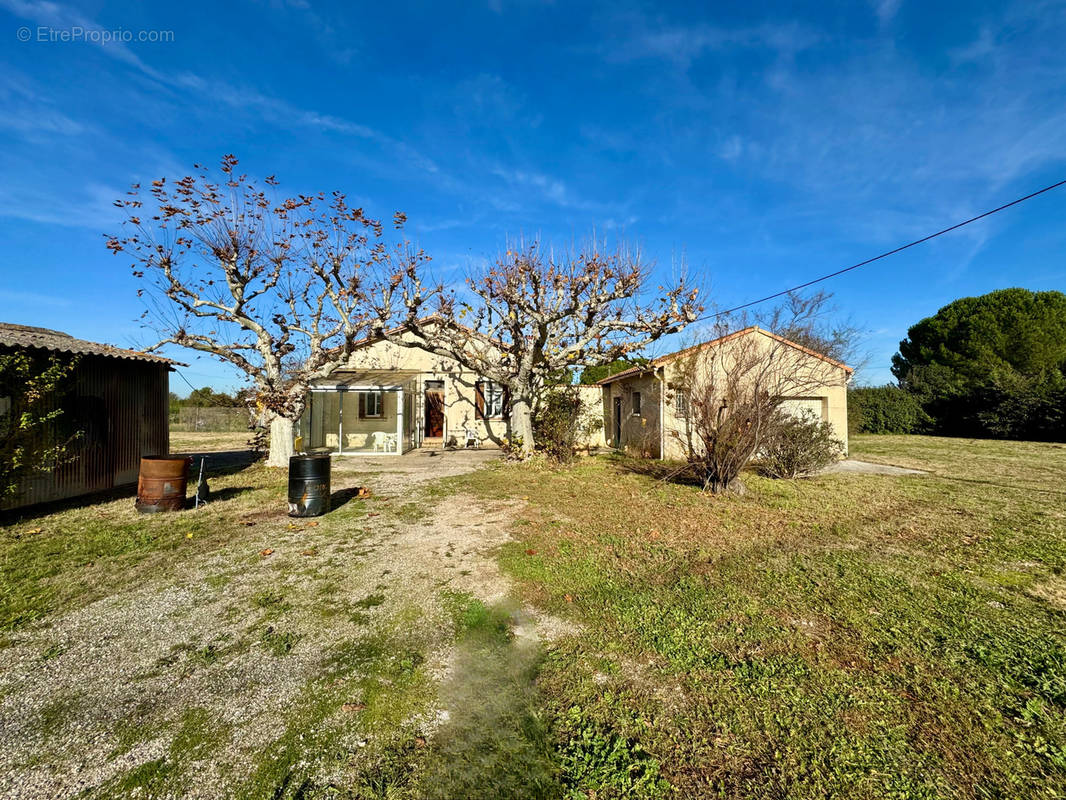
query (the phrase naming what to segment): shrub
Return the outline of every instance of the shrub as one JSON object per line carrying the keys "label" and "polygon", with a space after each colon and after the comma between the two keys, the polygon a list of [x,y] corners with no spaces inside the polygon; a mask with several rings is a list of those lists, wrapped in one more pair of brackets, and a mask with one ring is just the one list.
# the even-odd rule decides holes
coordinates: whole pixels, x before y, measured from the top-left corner
{"label": "shrub", "polygon": [[924,432],[929,428],[931,420],[924,410],[919,397],[912,393],[892,385],[877,387],[865,387],[848,390],[848,408],[849,428],[852,433],[905,434]]}
{"label": "shrub", "polygon": [[26,481],[49,472],[72,459],[71,449],[81,434],[71,428],[70,411],[65,400],[70,388],[78,357],[35,356],[23,351],[0,353],[0,503],[17,496]]}
{"label": "shrub", "polygon": [[779,410],[773,419],[768,433],[760,449],[760,468],[763,474],[776,478],[794,478],[812,473],[829,465],[841,457],[844,452],[844,444],[833,437],[833,430],[829,423],[818,419],[806,409],[800,417]]}
{"label": "shrub", "polygon": [[976,418],[984,428],[983,433],[998,438],[1050,441],[1066,441],[1066,374],[1061,370],[1049,370],[1033,376],[1025,376],[1013,370],[1001,370],[994,372],[989,381],[975,390],[973,397]]}
{"label": "shrub", "polygon": [[542,397],[533,419],[534,441],[536,449],[544,453],[550,460],[560,463],[567,463],[573,459],[582,424],[584,405],[576,388],[571,386],[549,388]]}

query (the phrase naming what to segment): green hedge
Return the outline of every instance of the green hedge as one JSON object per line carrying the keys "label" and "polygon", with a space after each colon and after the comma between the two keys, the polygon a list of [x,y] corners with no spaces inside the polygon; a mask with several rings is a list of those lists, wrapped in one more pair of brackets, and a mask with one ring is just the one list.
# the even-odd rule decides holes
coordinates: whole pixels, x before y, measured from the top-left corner
{"label": "green hedge", "polygon": [[848,409],[849,429],[851,433],[904,434],[925,432],[932,422],[916,396],[893,385],[877,387],[862,387],[848,390]]}

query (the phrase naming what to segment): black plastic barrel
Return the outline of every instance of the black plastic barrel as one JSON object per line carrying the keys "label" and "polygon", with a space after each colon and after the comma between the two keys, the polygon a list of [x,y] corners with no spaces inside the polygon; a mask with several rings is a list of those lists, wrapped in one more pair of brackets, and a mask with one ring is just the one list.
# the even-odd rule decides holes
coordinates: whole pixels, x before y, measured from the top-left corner
{"label": "black plastic barrel", "polygon": [[289,516],[298,517],[310,517],[323,515],[330,510],[330,477],[331,459],[329,454],[293,455],[289,463],[288,499],[289,507]]}

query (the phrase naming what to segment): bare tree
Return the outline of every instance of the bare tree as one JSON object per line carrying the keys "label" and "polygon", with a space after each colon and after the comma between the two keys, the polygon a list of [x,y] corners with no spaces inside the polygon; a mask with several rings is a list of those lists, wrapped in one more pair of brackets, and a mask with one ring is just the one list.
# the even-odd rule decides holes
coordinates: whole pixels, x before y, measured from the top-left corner
{"label": "bare tree", "polygon": [[[831,382],[842,380],[840,361],[807,345],[834,341],[833,332],[840,329],[826,326],[823,312],[829,297],[821,294],[811,298],[790,297],[785,304],[759,316],[726,316],[718,318],[709,333],[708,342],[692,347],[676,362],[672,390],[685,393],[687,409],[683,429],[672,433],[681,443],[689,464],[695,467],[705,488],[715,493],[744,490],[738,476],[783,419],[780,407],[791,397],[807,395]],[[842,333],[836,337],[838,355],[850,344]]]}
{"label": "bare tree", "polygon": [[[243,372],[252,385],[248,404],[257,423],[270,429],[269,465],[284,466],[293,451],[293,424],[303,411],[309,384],[343,364],[367,329],[369,317],[364,281],[391,258],[380,222],[349,206],[343,193],[303,195],[276,201],[247,176],[236,172],[238,160],[229,154],[221,162],[222,181],[216,181],[198,164],[199,174],[170,183],[156,179],[146,193],[136,184],[126,198],[115,203],[127,212],[126,235],[109,237],[107,245],[113,252],[132,254],[134,275],[145,282],[139,293],[149,301],[143,318],[162,338],[147,350],[173,344],[209,354]],[[397,212],[394,225],[400,229],[406,218]],[[277,183],[272,175],[264,181],[272,192]]]}
{"label": "bare tree", "polygon": [[397,344],[418,348],[452,359],[473,372],[504,387],[509,395],[511,443],[517,453],[527,457],[533,450],[532,412],[539,390],[549,378],[575,367],[595,366],[626,357],[663,336],[680,330],[697,318],[701,308],[697,303],[697,292],[681,278],[657,291],[657,297],[646,299],[651,275],[638,254],[623,247],[607,250],[594,240],[580,250],[556,256],[536,244],[509,249],[492,264],[466,281],[471,299],[460,299],[440,285],[427,286],[417,254],[410,254],[378,288],[376,331]]}
{"label": "bare tree", "polygon": [[761,315],[752,315],[755,324],[762,325],[777,334],[824,356],[849,365],[858,374],[869,360],[869,354],[859,349],[866,331],[851,318],[843,316],[834,302],[832,293],[821,290],[806,294],[794,292],[788,294],[784,303]]}

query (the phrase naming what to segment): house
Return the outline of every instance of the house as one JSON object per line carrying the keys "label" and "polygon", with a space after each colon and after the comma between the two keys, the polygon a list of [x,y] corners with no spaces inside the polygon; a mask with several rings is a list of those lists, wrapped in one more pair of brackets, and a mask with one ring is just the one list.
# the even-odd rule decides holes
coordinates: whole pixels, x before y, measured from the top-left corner
{"label": "house", "polygon": [[[854,371],[846,365],[756,326],[752,326],[694,346],[653,359],[645,365],[631,368],[601,380],[605,436],[611,446],[654,458],[683,459],[692,436],[687,407],[693,382],[707,387],[724,386],[728,383],[727,375],[744,371],[751,381],[757,380],[773,394],[786,396],[782,408],[797,414],[808,411],[818,419],[830,422],[836,437],[847,445],[847,385]],[[723,396],[722,408],[725,413],[727,402]]]}
{"label": "house", "polygon": [[[57,399],[63,413],[50,422],[53,431],[65,435],[78,434],[66,451],[69,457],[53,471],[26,479],[14,498],[2,506],[5,510],[74,497],[136,483],[142,455],[166,455],[169,451],[168,414],[169,373],[175,363],[162,357],[75,338],[65,333],[37,327],[0,323],[0,354],[23,352],[40,359],[56,354],[77,359],[69,381],[69,391]],[[16,398],[0,396],[0,415],[11,413]]]}
{"label": "house", "polygon": [[[498,447],[508,436],[507,397],[503,387],[470,371],[453,359],[435,355],[419,348],[402,346],[377,336],[362,341],[345,365],[312,386],[304,413],[296,429],[296,450],[324,449],[339,455],[399,455],[419,447],[440,447],[450,443],[465,446],[468,442]],[[411,332],[396,331],[408,341],[417,341]]]}
{"label": "house", "polygon": [[[360,343],[344,366],[311,387],[305,411],[295,430],[297,451],[326,450],[339,455],[400,455],[417,448],[456,445],[500,446],[509,436],[507,393],[504,388],[451,359],[374,336]],[[831,423],[838,437],[847,442],[846,389],[852,368],[754,326],[605,378],[598,385],[577,387],[583,399],[603,421],[603,428],[594,428],[582,419],[586,447],[609,445],[652,457],[683,458],[686,427],[682,373],[696,364],[723,366],[722,357],[736,356],[755,347],[769,348],[793,392],[784,406],[797,412],[805,408]],[[419,341],[412,333],[396,330],[408,343]]]}

